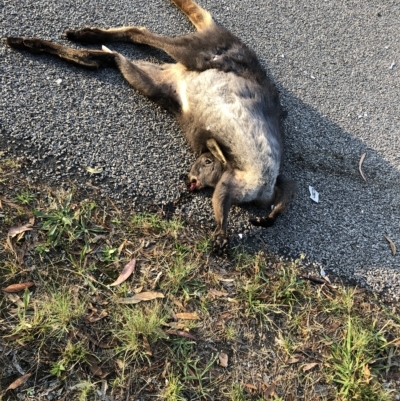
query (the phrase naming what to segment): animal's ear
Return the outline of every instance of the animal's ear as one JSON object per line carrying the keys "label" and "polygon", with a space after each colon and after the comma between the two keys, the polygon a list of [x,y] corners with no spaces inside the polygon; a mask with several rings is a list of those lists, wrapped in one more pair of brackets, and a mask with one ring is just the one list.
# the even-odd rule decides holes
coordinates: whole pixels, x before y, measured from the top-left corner
{"label": "animal's ear", "polygon": [[219,146],[215,140],[216,139],[209,139],[206,141],[206,145],[208,149],[214,157],[224,165],[227,163],[227,162]]}

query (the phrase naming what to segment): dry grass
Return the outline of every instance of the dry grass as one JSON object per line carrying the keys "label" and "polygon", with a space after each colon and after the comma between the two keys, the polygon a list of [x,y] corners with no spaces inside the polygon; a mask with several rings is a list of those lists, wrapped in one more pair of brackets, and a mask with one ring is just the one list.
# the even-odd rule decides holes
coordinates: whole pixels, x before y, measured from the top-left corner
{"label": "dry grass", "polygon": [[[400,398],[400,321],[397,305],[387,305],[365,291],[304,276],[301,259],[289,263],[269,255],[248,253],[243,249],[234,249],[228,259],[214,258],[210,253],[209,233],[191,229],[178,219],[167,220],[160,214],[121,212],[111,201],[103,200],[101,207],[95,204],[96,195],[54,191],[46,188],[34,189],[18,175],[20,164],[3,156],[0,160],[0,280],[2,288],[19,283],[34,282],[33,286],[14,293],[1,292],[0,297],[0,377],[0,400],[154,400],[289,400],[394,400]],[[118,301],[145,292],[159,292],[165,297],[130,305]],[[134,273],[123,283],[114,287],[109,286],[132,258],[137,260]],[[30,223],[31,229],[11,237],[8,229]],[[6,391],[7,387],[25,374],[32,374],[13,389]],[[225,354],[229,357],[227,368],[218,364]]]}

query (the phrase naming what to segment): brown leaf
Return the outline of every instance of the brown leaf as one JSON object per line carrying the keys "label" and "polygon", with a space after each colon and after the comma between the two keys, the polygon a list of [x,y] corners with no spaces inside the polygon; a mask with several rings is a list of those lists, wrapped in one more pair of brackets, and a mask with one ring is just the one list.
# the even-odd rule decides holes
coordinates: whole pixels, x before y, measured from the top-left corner
{"label": "brown leaf", "polygon": [[274,383],[272,385],[271,383],[271,387],[270,385],[265,391],[264,394],[266,397],[275,395],[276,384]]}
{"label": "brown leaf", "polygon": [[192,339],[196,341],[197,340],[196,337],[189,333],[184,331],[178,330],[165,330],[166,333],[173,335],[175,335]]}
{"label": "brown leaf", "polygon": [[132,259],[124,268],[123,270],[115,282],[109,285],[112,286],[116,286],[127,280],[129,277],[133,272],[135,268],[136,263],[136,259]]}
{"label": "brown leaf", "polygon": [[296,363],[301,362],[304,360],[304,357],[300,356],[295,356],[291,358],[287,361],[288,364],[292,364]]}
{"label": "brown leaf", "polygon": [[8,299],[13,303],[17,305],[22,308],[26,307],[25,306],[24,302],[21,299],[17,294],[13,293],[6,293],[5,295],[7,299]]}
{"label": "brown leaf", "polygon": [[102,377],[103,375],[103,373],[101,367],[99,366],[97,358],[91,355],[88,355],[87,357],[87,361],[89,365],[90,370],[93,375],[96,376]]}
{"label": "brown leaf", "polygon": [[22,208],[22,206],[16,204],[3,198],[2,201],[8,205],[9,206],[18,210],[21,210]]}
{"label": "brown leaf", "polygon": [[360,159],[359,164],[359,170],[360,174],[364,181],[367,181],[363,173],[362,169],[362,165],[364,160],[366,156],[366,153],[363,153]]}
{"label": "brown leaf", "polygon": [[220,352],[219,355],[219,365],[226,368],[227,366],[228,368],[228,355],[226,353]]}
{"label": "brown leaf", "polygon": [[395,256],[397,252],[396,246],[392,240],[388,237],[385,234],[384,237],[388,242],[390,246],[392,253],[393,256]]}
{"label": "brown leaf", "polygon": [[176,313],[176,317],[177,319],[188,320],[198,320],[200,319],[197,313],[192,313],[184,312],[182,313]]}
{"label": "brown leaf", "polygon": [[171,323],[166,323],[166,326],[170,327],[171,329],[175,329],[179,330],[180,329],[184,329],[185,327],[185,323],[181,322],[169,322]]}
{"label": "brown leaf", "polygon": [[6,391],[15,389],[24,384],[29,378],[32,375],[31,372],[20,377],[13,382],[7,387]]}
{"label": "brown leaf", "polygon": [[85,318],[85,322],[88,323],[93,323],[98,321],[102,319],[107,316],[108,316],[108,312],[105,310],[101,310],[101,312],[99,313],[93,313]]}
{"label": "brown leaf", "polygon": [[17,254],[12,244],[12,241],[10,236],[7,236],[6,242],[9,249],[12,253],[14,253],[15,256],[17,256]]}
{"label": "brown leaf", "polygon": [[312,369],[313,368],[319,364],[317,363],[309,363],[302,366],[302,371],[305,372]]}
{"label": "brown leaf", "polygon": [[170,300],[174,303],[174,305],[181,309],[184,309],[184,307],[182,303],[175,297],[171,294],[169,296]]}
{"label": "brown leaf", "polygon": [[116,302],[124,304],[135,304],[143,301],[147,301],[152,300],[158,298],[164,298],[164,296],[162,293],[149,291],[150,292],[143,292],[135,295],[129,298],[118,298]]}
{"label": "brown leaf", "polygon": [[32,224],[28,223],[27,224],[20,226],[14,226],[10,228],[8,232],[8,236],[12,238],[19,234],[33,229],[32,226]]}
{"label": "brown leaf", "polygon": [[219,297],[228,296],[229,294],[227,292],[215,290],[216,289],[210,289],[209,291],[209,295],[211,295],[213,297]]}
{"label": "brown leaf", "polygon": [[143,288],[143,286],[139,286],[141,287],[136,288],[133,290],[134,294],[137,294],[142,292]]}
{"label": "brown leaf", "polygon": [[17,255],[18,263],[23,264],[25,255],[27,248],[28,248],[27,243],[25,243],[17,249]]}
{"label": "brown leaf", "polygon": [[2,291],[10,293],[14,293],[19,292],[31,287],[32,286],[36,284],[33,282],[26,282],[24,283],[14,284],[10,285],[5,288],[2,288]]}
{"label": "brown leaf", "polygon": [[119,247],[117,252],[118,256],[120,255],[122,251],[126,244],[126,243],[125,239]]}
{"label": "brown leaf", "polygon": [[143,345],[145,349],[145,354],[149,356],[152,356],[153,355],[152,352],[149,342],[147,338],[148,337],[143,337]]}
{"label": "brown leaf", "polygon": [[220,319],[224,321],[228,320],[232,318],[232,314],[229,312],[224,312],[226,313],[222,313],[220,316]]}
{"label": "brown leaf", "polygon": [[258,389],[255,385],[249,384],[244,384],[245,387],[252,390],[258,390]]}

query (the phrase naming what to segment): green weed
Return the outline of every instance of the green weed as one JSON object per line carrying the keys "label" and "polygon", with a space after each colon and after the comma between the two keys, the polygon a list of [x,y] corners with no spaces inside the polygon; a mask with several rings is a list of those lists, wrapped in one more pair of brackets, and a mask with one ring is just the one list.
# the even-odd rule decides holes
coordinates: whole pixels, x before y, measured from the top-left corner
{"label": "green weed", "polygon": [[24,205],[26,205],[30,203],[34,198],[35,200],[35,195],[27,189],[26,189],[20,193],[17,194],[15,200],[20,203]]}

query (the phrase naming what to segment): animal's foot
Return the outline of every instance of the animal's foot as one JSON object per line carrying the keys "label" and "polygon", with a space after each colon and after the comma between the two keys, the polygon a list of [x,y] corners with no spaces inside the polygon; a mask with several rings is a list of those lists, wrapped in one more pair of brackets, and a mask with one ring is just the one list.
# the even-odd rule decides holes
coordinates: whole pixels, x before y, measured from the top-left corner
{"label": "animal's foot", "polygon": [[40,39],[32,38],[9,37],[8,39],[7,37],[7,44],[11,47],[22,50],[28,50],[33,53],[38,53],[44,50],[44,49],[49,46],[46,46],[49,42],[44,41]]}
{"label": "animal's foot", "polygon": [[11,47],[19,49],[24,49],[25,47],[24,42],[23,44],[24,39],[19,37],[9,37],[6,39],[6,43]]}
{"label": "animal's foot", "polygon": [[257,218],[252,218],[250,219],[250,223],[256,226],[265,227],[271,227],[274,225],[275,221],[275,219],[268,217],[264,218],[256,217]]}
{"label": "animal's foot", "polygon": [[66,30],[65,34],[69,40],[84,43],[95,43],[104,42],[107,40],[106,36],[102,30],[98,28],[91,28],[87,27],[82,29],[76,30]]}
{"label": "animal's foot", "polygon": [[214,237],[212,247],[212,252],[218,255],[218,256],[222,256],[227,253],[227,251],[229,247],[229,240],[228,236],[224,234],[219,233]]}

